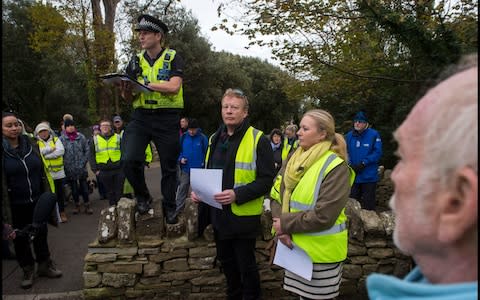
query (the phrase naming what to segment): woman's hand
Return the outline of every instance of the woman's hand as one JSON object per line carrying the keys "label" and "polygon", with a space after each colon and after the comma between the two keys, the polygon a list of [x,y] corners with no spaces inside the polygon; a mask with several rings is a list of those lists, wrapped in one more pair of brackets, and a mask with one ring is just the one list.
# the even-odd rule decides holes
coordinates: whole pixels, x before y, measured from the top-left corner
{"label": "woman's hand", "polygon": [[199,203],[201,202],[200,198],[195,194],[196,193],[192,191],[191,194],[191,198],[193,202],[198,204]]}
{"label": "woman's hand", "polygon": [[233,189],[228,189],[214,195],[214,199],[219,203],[223,205],[225,205],[233,203],[235,201],[236,197],[235,193]]}
{"label": "woman's hand", "polygon": [[283,234],[281,228],[281,223],[280,218],[276,217],[274,217],[273,220],[273,225],[272,223],[273,228],[275,231],[277,235],[279,235]]}
{"label": "woman's hand", "polygon": [[282,235],[278,235],[278,240],[280,241],[290,249],[294,248],[293,247],[292,240],[291,241],[291,236],[288,234],[280,234]]}

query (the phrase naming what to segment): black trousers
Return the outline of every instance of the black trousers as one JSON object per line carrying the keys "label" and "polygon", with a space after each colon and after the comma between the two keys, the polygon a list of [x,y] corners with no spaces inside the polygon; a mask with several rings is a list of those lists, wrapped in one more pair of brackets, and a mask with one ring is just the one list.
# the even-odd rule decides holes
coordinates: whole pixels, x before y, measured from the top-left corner
{"label": "black trousers", "polygon": [[60,212],[64,212],[65,204],[64,182],[64,181],[63,177],[62,179],[55,179],[54,182],[55,189],[55,193],[57,196],[57,204],[58,202],[59,210]]}
{"label": "black trousers", "polygon": [[216,240],[217,259],[221,262],[222,269],[227,281],[227,299],[232,300],[246,300],[261,299],[261,295],[260,278],[255,257],[255,245],[256,241],[253,237],[252,239],[240,239]]}
{"label": "black trousers", "polygon": [[78,177],[80,178],[75,180],[73,179],[67,179],[67,182],[70,186],[72,191],[72,196],[76,205],[80,204],[79,203],[79,199],[80,195],[82,196],[84,204],[88,204],[89,202],[89,196],[87,180],[87,174],[83,175],[85,176]]}
{"label": "black trousers", "polygon": [[135,109],[123,135],[122,142],[122,159],[124,166],[124,173],[134,190],[137,201],[146,201],[151,197],[145,181],[144,171],[145,149],[151,140],[155,145],[159,155],[162,173],[161,184],[161,191],[163,195],[162,205],[165,216],[171,217],[175,215],[176,205],[175,201],[176,181],[176,171],[177,161],[180,149],[179,140],[179,111],[156,109],[158,110],[139,109]]}
{"label": "black trousers", "polygon": [[107,197],[109,201],[109,205],[116,205],[121,197],[123,193],[123,186],[125,177],[122,168],[114,170],[100,170],[98,177],[99,181],[103,183],[105,188]]}
{"label": "black trousers", "polygon": [[352,187],[350,197],[355,199],[360,202],[362,209],[371,210],[375,210],[376,206],[376,182],[372,182],[370,183],[354,183]]}
{"label": "black trousers", "polygon": [[[17,234],[16,238],[13,241],[17,261],[22,268],[29,266],[34,266],[35,261],[40,262],[46,261],[50,258],[50,254],[48,244],[48,229],[46,223],[44,226],[40,227],[33,241],[33,246],[34,256],[30,244],[31,242],[28,236]],[[33,214],[35,206],[35,203],[26,203],[28,204],[12,205],[11,206],[13,228],[18,229],[23,229],[27,225],[31,224],[33,220]],[[43,193],[40,197],[56,197],[56,195],[52,193]],[[37,200],[42,202],[42,199]],[[46,201],[50,203],[50,200]]]}

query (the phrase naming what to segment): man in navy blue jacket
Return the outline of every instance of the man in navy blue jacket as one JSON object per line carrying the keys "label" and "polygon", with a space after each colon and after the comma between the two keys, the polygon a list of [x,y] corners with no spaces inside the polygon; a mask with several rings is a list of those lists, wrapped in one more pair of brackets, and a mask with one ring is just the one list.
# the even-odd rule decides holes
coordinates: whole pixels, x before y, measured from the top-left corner
{"label": "man in navy blue jacket", "polygon": [[183,210],[185,204],[185,200],[190,187],[190,168],[203,168],[206,153],[208,145],[208,139],[202,132],[196,119],[189,119],[187,132],[184,133],[180,139],[181,149],[178,159],[180,167],[179,184],[176,196],[176,216]]}
{"label": "man in navy blue jacket", "polygon": [[363,111],[359,111],[355,116],[353,120],[354,124],[354,128],[346,134],[346,138],[349,160],[349,164],[354,170],[356,174],[355,180],[352,188],[350,197],[354,198],[359,201],[363,209],[371,210],[375,210],[376,204],[376,186],[378,179],[378,165],[382,152],[382,142],[379,133],[375,130],[369,127],[368,119]]}

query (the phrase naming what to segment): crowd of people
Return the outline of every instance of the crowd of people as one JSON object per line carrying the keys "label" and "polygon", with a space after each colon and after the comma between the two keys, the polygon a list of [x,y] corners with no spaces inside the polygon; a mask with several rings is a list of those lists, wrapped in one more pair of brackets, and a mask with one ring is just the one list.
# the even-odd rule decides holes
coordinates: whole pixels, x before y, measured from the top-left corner
{"label": "crowd of people", "polygon": [[[183,59],[176,51],[165,46],[165,37],[169,29],[162,21],[149,15],[140,15],[136,28],[143,51],[132,58],[125,71],[151,89],[138,92],[128,80],[118,84],[122,97],[132,103],[134,109],[128,124],[118,115],[93,125],[91,138],[78,131],[72,115],[65,114],[61,122],[61,131],[56,133],[47,121],[40,122],[30,136],[16,114],[4,112],[2,116],[3,152],[3,238],[13,240],[17,261],[24,271],[21,287],[30,288],[33,284],[35,259],[38,275],[56,278],[63,275],[53,262],[48,249],[46,220],[35,230],[32,255],[29,238],[16,231],[30,225],[36,205],[53,199],[57,202],[61,222],[67,222],[69,217],[65,210],[65,185],[70,186],[75,206],[72,214],[92,214],[87,183],[87,162],[98,181],[99,194],[114,207],[122,196],[134,197],[139,215],[151,213],[152,196],[145,183],[145,168],[152,160],[152,142],[158,152],[161,168],[162,206],[166,224],[177,224],[188,196],[198,205],[199,236],[210,223],[213,227],[217,256],[226,279],[228,299],[261,299],[261,283],[255,256],[255,244],[261,229],[260,218],[267,200],[272,212],[274,240],[290,248],[301,247],[313,261],[313,279],[308,280],[290,271],[285,271],[283,289],[299,295],[300,299],[334,299],[338,295],[348,248],[346,205],[350,198],[358,199],[363,209],[375,210],[379,163],[382,155],[382,140],[378,132],[371,127],[366,112],[360,110],[354,115],[352,129],[344,135],[336,132],[334,116],[324,109],[309,110],[303,115],[299,124],[288,123],[283,129],[275,128],[267,135],[249,123],[249,98],[241,89],[228,88],[221,98],[221,125],[209,138],[203,133],[198,119],[179,116],[183,107]],[[394,243],[413,258],[418,266],[403,280],[375,273],[366,280],[371,299],[437,299],[472,299],[478,293],[477,240],[478,167],[477,86],[477,57],[471,55],[469,62],[428,92],[415,106],[394,135],[399,144],[399,162],[391,175],[396,188],[390,204],[396,215]],[[190,186],[190,172],[192,168],[222,169],[222,191],[212,196],[222,209],[208,205]]]}

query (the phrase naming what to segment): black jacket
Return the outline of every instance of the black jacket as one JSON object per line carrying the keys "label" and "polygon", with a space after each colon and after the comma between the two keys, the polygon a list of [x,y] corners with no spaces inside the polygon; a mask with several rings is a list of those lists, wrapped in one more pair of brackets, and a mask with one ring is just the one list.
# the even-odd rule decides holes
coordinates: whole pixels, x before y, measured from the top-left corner
{"label": "black jacket", "polygon": [[[237,216],[232,213],[230,205],[224,205],[222,210],[211,207],[203,203],[199,203],[199,236],[203,233],[204,228],[211,222],[215,231],[217,239],[242,238],[256,238],[261,229],[260,216]],[[236,196],[236,203],[239,205],[267,194],[271,188],[275,174],[275,170],[272,151],[269,140],[262,134],[257,146],[257,152],[256,169],[257,175],[256,180],[248,184],[234,189]],[[235,159],[238,148],[243,137],[250,125],[247,119],[235,130],[233,135],[229,137],[228,146],[226,155],[227,159],[223,169],[222,190],[229,189],[233,189],[234,183]],[[211,168],[212,161],[211,157],[218,142],[220,134],[226,130],[225,125],[222,125],[213,136],[210,152],[209,162],[207,168]]]}
{"label": "black jacket", "polygon": [[37,144],[30,140],[28,136],[24,135],[19,135],[19,146],[15,149],[11,148],[7,140],[3,139],[3,149],[2,158],[3,162],[2,173],[2,183],[4,192],[2,195],[2,204],[3,212],[2,219],[6,222],[10,222],[10,205],[14,205],[30,203],[35,203],[43,192],[50,192],[50,187],[47,180],[44,167],[40,155]]}

